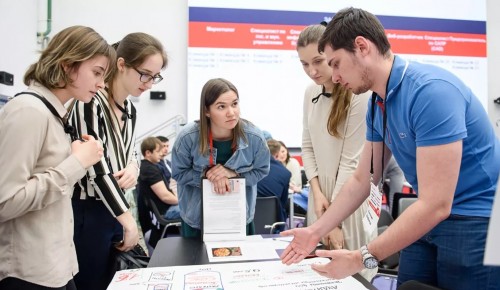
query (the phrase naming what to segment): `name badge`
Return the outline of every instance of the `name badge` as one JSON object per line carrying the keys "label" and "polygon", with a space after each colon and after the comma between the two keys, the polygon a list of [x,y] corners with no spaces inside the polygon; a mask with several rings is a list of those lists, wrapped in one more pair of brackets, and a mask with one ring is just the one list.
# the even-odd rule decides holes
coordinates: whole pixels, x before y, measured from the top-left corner
{"label": "name badge", "polygon": [[363,224],[365,229],[368,233],[372,233],[373,231],[377,229],[377,225],[380,215],[382,200],[382,194],[379,190],[377,186],[370,182],[370,194],[368,200],[367,199],[368,205],[368,209],[363,218]]}

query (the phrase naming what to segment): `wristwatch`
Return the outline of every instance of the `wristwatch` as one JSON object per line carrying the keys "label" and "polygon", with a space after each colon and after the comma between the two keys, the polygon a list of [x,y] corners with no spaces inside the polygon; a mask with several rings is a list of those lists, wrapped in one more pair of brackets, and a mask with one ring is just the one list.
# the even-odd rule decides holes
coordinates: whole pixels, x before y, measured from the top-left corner
{"label": "wristwatch", "polygon": [[362,261],[366,269],[374,269],[378,267],[378,259],[369,252],[366,245],[365,245],[360,248],[360,249],[362,257]]}

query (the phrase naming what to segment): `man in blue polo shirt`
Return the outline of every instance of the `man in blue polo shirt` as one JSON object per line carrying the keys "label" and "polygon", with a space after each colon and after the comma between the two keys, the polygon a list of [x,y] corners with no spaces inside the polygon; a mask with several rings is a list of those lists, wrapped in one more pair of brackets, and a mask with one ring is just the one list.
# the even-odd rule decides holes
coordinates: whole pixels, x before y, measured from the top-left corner
{"label": "man in blue polo shirt", "polygon": [[363,248],[338,251],[318,251],[317,255],[333,258],[327,265],[316,265],[312,268],[327,277],[342,278],[368,268],[377,267],[378,261],[402,249],[398,277],[398,285],[410,280],[415,280],[447,289],[500,289],[500,267],[483,266],[483,260],[487,229],[500,168],[500,145],[483,107],[471,90],[458,78],[446,70],[433,66],[407,61],[393,54],[383,27],[374,15],[361,9],[348,8],[339,11],[328,25],[319,45],[333,71],[333,80],[347,87],[357,94],[370,90],[374,92],[367,114],[367,138],[357,170],[321,219],[309,227],[287,231],[283,235],[294,235],[294,240],[282,255],[283,263],[290,264],[300,261],[313,249],[320,238],[340,223],[370,196],[378,194],[369,183],[378,184],[382,170],[392,153],[403,171],[407,180],[418,194],[418,200],[406,209],[384,233]]}

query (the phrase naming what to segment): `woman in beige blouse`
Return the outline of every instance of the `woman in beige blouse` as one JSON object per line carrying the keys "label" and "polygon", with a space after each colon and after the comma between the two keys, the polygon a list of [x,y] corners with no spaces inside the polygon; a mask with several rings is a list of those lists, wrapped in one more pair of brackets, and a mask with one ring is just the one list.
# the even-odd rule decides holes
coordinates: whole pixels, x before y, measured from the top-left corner
{"label": "woman in beige blouse", "polygon": [[[332,81],[332,71],[327,63],[324,55],[318,52],[318,42],[325,29],[324,25],[313,25],[305,28],[299,36],[297,43],[297,49],[304,71],[315,83],[306,89],[304,101],[302,155],[305,172],[310,184],[307,219],[309,225],[318,219],[335,200],[336,195],[357,167],[359,157],[365,138],[365,116],[369,94],[357,95],[337,84]],[[341,227],[335,229],[323,239],[324,244],[333,249],[358,249],[376,237],[377,232],[367,233],[364,228],[362,219],[367,209],[364,204],[343,222]],[[376,270],[364,270],[361,274],[369,281],[376,274]]]}
{"label": "woman in beige blouse", "polygon": [[73,215],[71,201],[72,188],[76,181],[84,176],[87,168],[99,161],[103,155],[102,145],[91,136],[82,135],[84,142],[80,141],[73,130],[67,125],[65,104],[72,98],[86,103],[92,100],[96,91],[103,88],[105,76],[115,58],[115,52],[99,34],[89,27],[74,26],[65,29],[55,35],[41,55],[39,60],[29,68],[24,77],[24,82],[28,88],[6,104],[0,112],[0,289],[48,289],[71,290],[76,289],[73,278],[78,272],[77,258],[73,241]]}

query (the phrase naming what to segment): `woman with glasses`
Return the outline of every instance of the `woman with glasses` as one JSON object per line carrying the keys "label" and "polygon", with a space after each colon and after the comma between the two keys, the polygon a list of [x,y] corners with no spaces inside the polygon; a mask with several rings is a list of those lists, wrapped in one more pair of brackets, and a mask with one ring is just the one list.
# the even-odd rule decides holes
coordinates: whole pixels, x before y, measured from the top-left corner
{"label": "woman with glasses", "polygon": [[75,219],[75,231],[74,238],[80,271],[74,278],[78,289],[106,289],[114,273],[111,256],[113,246],[122,251],[129,251],[139,242],[139,233],[137,223],[132,212],[135,208],[131,191],[137,183],[138,165],[134,146],[135,140],[136,108],[126,99],[129,95],[137,97],[162,80],[160,73],[167,65],[167,57],[162,44],[156,38],[144,33],[131,33],[114,46],[117,53],[116,65],[111,75],[106,81],[106,87],[97,92],[93,101],[87,104],[77,101],[70,119],[79,133],[91,135],[103,143],[104,155],[100,162],[89,168],[85,177],[75,185],[72,199]]}

